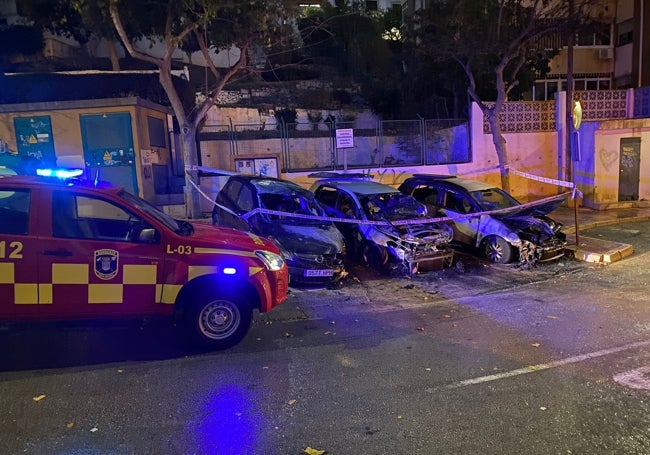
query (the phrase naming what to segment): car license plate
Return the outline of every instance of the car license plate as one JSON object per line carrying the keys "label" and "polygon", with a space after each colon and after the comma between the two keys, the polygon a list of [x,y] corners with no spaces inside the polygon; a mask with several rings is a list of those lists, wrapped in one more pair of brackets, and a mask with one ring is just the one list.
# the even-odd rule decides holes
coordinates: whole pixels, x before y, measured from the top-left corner
{"label": "car license plate", "polygon": [[309,269],[304,271],[304,276],[307,277],[326,277],[333,276],[333,270],[331,269]]}

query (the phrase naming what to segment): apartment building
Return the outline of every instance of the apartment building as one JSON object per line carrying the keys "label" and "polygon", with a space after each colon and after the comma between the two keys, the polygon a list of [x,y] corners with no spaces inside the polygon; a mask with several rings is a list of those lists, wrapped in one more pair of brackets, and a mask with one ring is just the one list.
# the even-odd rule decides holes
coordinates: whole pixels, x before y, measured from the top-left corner
{"label": "apartment building", "polygon": [[[648,29],[650,22],[650,0],[599,0],[593,7],[594,22],[590,28],[575,33],[574,40],[572,65],[573,91],[590,90],[606,90],[638,87],[650,85],[650,57],[644,58],[650,54],[650,33]],[[549,66],[550,70],[545,77],[537,80],[527,98],[531,100],[552,100],[558,92],[566,91],[567,71],[569,66],[567,57],[568,53],[566,38],[558,35],[549,37],[538,44],[544,48],[559,51],[551,60]],[[415,11],[429,7],[427,0],[405,0],[402,4],[404,14],[411,14]]]}

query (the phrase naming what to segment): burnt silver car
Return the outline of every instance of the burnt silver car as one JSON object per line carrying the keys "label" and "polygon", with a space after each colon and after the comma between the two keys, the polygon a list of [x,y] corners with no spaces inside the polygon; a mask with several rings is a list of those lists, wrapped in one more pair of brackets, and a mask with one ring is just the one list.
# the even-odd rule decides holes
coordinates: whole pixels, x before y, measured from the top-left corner
{"label": "burnt silver car", "polygon": [[505,191],[483,182],[450,176],[415,174],[400,185],[399,190],[426,204],[430,214],[452,218],[450,224],[453,229],[453,239],[456,244],[474,249],[490,261],[498,263],[507,263],[517,260],[523,263],[532,263],[556,260],[564,255],[566,236],[561,230],[562,225],[546,216],[563,202],[564,196],[555,197],[543,204],[523,205]]}
{"label": "burnt silver car", "polygon": [[345,245],[343,237],[334,224],[327,220],[323,208],[315,199],[313,194],[295,183],[280,179],[268,177],[243,175],[234,175],[229,177],[221,190],[216,197],[212,215],[213,224],[249,231],[273,241],[279,248],[289,270],[291,284],[312,285],[325,285],[339,280],[346,275],[344,265]]}
{"label": "burnt silver car", "polygon": [[317,180],[310,188],[318,200],[325,208],[327,214],[335,219],[336,225],[344,234],[348,247],[348,253],[359,257],[373,268],[395,270],[409,274],[416,272],[420,264],[436,262],[442,267],[451,265],[453,258],[453,251],[449,246],[452,236],[451,228],[443,224],[425,222],[427,215],[426,207],[411,197],[402,193],[390,186],[362,178],[352,178],[344,176]]}

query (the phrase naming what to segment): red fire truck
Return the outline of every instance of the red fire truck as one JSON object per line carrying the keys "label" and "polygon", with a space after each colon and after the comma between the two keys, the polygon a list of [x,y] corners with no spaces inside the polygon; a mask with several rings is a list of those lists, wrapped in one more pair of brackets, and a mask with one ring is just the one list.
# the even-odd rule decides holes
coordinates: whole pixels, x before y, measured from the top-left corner
{"label": "red fire truck", "polygon": [[205,348],[224,349],[241,341],[249,329],[254,309],[265,313],[286,300],[288,286],[288,272],[277,247],[267,240],[245,232],[175,219],[135,195],[109,184],[73,178],[26,176],[6,176],[0,179],[0,321],[58,320],[164,316],[178,317],[193,341]]}

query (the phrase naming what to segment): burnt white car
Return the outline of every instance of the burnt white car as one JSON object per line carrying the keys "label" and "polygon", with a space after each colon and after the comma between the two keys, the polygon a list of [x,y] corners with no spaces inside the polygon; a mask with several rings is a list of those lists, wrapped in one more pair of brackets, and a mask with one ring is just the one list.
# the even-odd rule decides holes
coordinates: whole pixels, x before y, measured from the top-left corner
{"label": "burnt white car", "polygon": [[[410,196],[404,194],[390,186],[360,177],[351,177],[344,174],[342,176],[318,179],[310,188],[328,215],[332,217],[346,239],[348,253],[360,258],[373,268],[393,270],[409,274],[416,272],[422,263],[438,262],[442,267],[451,265],[453,258],[453,250],[449,247],[452,236],[451,228],[442,223],[431,223],[426,221],[427,215],[426,207]],[[311,176],[316,177],[329,174],[318,173]]]}
{"label": "burnt white car", "polygon": [[508,263],[516,260],[527,263],[545,262],[555,260],[563,256],[566,243],[566,236],[561,230],[562,225],[546,215],[559,206],[565,198],[561,195],[543,204],[523,205],[505,191],[480,181],[464,179],[454,176],[415,174],[400,185],[399,190],[426,204],[431,215],[450,217],[454,243],[475,249],[491,262]]}

